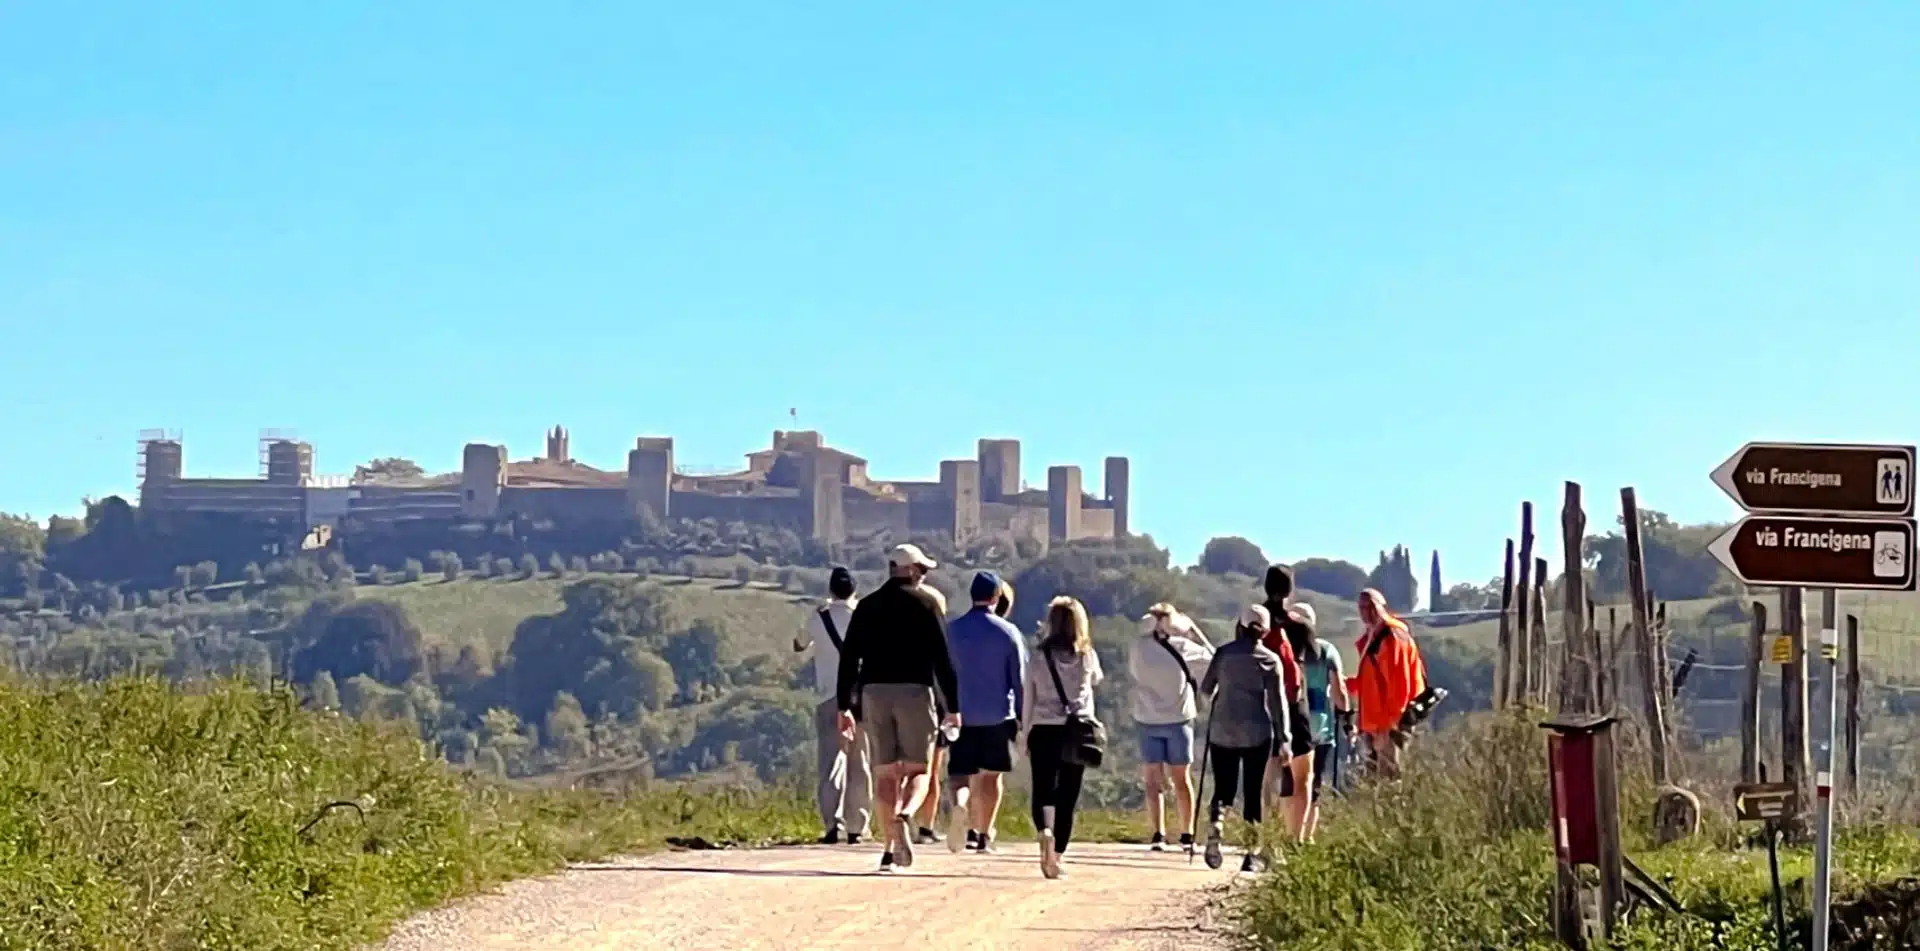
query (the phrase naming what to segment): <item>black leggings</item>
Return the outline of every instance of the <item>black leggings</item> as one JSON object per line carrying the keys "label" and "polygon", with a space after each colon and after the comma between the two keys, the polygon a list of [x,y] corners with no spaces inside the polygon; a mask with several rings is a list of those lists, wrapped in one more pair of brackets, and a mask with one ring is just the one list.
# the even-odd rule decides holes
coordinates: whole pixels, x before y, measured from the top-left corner
{"label": "black leggings", "polygon": [[[1051,828],[1056,852],[1065,852],[1071,837],[1075,811],[1080,794],[1085,770],[1083,766],[1063,763],[1062,753],[1066,735],[1065,727],[1060,725],[1034,724],[1028,731],[1027,744],[1032,776],[1031,793],[1032,817],[1036,831]],[[1049,806],[1054,810],[1053,820],[1050,827],[1044,811]]]}
{"label": "black leggings", "polygon": [[1224,809],[1234,805],[1237,785],[1243,792],[1246,801],[1242,814],[1248,822],[1258,824],[1262,819],[1263,789],[1266,766],[1272,752],[1270,744],[1247,748],[1227,747],[1210,743],[1211,771],[1215,786],[1210,805],[1211,821],[1221,821]]}

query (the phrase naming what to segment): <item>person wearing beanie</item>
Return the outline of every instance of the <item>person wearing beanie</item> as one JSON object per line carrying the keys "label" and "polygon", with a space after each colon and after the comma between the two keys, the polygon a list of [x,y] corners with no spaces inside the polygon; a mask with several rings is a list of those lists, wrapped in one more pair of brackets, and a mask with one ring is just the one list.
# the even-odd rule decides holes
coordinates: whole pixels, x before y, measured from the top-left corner
{"label": "person wearing beanie", "polygon": [[971,609],[948,624],[948,642],[957,678],[962,727],[948,749],[948,775],[953,797],[947,844],[950,851],[991,852],[995,836],[995,822],[1002,795],[1004,775],[1012,770],[1019,723],[1025,704],[1024,686],[1029,654],[1017,628],[996,613],[995,606],[1007,587],[993,571],[979,571],[970,585]]}
{"label": "person wearing beanie", "polygon": [[1261,642],[1274,625],[1265,606],[1254,603],[1243,610],[1237,619],[1234,640],[1217,650],[1199,686],[1199,693],[1212,697],[1208,740],[1214,786],[1204,860],[1211,869],[1221,867],[1224,812],[1234,804],[1237,789],[1246,796],[1242,814],[1253,829],[1254,840],[1249,842],[1242,864],[1242,872],[1256,871],[1255,854],[1268,764],[1271,760],[1284,769],[1290,756],[1290,727],[1279,658]]}
{"label": "person wearing beanie", "polygon": [[824,829],[823,844],[838,844],[843,834],[848,844],[858,844],[868,831],[872,799],[870,760],[865,735],[857,730],[851,737],[842,734],[838,717],[837,686],[841,647],[858,599],[851,570],[835,565],[828,576],[829,600],[808,615],[805,625],[792,644],[796,654],[813,648],[815,687],[820,699],[815,711],[817,751],[817,802]]}

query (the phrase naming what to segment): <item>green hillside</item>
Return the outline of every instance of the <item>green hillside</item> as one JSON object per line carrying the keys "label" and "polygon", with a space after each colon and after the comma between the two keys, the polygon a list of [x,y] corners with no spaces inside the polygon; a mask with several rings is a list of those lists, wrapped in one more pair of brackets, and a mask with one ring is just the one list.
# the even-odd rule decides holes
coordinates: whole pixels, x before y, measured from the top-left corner
{"label": "green hillside", "polygon": [[[519,624],[530,616],[557,613],[562,607],[562,590],[569,584],[593,578],[632,577],[605,573],[594,573],[568,578],[501,579],[466,576],[451,582],[435,578],[389,585],[358,587],[358,597],[388,599],[402,606],[431,642],[456,649],[473,644],[496,654],[506,651]],[[678,576],[649,576],[649,580],[675,590],[702,615],[723,618],[748,630],[795,632],[803,619],[802,605],[812,599],[782,589],[776,584]]]}

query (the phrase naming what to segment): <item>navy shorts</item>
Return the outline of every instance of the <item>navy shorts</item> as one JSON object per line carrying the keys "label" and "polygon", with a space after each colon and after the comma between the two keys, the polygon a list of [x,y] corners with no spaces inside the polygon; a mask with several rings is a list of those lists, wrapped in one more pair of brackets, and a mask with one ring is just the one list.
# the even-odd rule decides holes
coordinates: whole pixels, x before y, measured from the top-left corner
{"label": "navy shorts", "polygon": [[966,777],[982,772],[1007,773],[1013,771],[1012,761],[1018,730],[1018,721],[1010,719],[999,724],[980,726],[963,725],[957,739],[952,742],[949,749],[947,770],[949,777]]}
{"label": "navy shorts", "polygon": [[1140,725],[1140,745],[1142,763],[1150,765],[1192,765],[1193,759],[1194,732],[1191,723]]}

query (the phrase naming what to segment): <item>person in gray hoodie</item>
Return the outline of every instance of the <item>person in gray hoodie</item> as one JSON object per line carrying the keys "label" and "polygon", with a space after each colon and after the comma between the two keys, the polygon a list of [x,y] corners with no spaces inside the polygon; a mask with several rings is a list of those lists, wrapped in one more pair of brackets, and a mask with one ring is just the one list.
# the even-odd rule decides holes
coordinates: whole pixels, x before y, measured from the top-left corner
{"label": "person in gray hoodie", "polygon": [[1165,796],[1171,791],[1179,818],[1179,844],[1191,854],[1195,821],[1195,794],[1192,767],[1195,745],[1194,722],[1197,716],[1197,679],[1211,661],[1215,651],[1193,620],[1165,602],[1153,605],[1142,619],[1142,633],[1130,646],[1127,660],[1131,691],[1131,715],[1139,727],[1147,810],[1152,834],[1149,847],[1160,852],[1166,847]]}
{"label": "person in gray hoodie", "polygon": [[[1273,625],[1268,609],[1258,604],[1246,607],[1237,618],[1234,641],[1222,646],[1215,654],[1200,684],[1200,693],[1213,697],[1207,735],[1215,788],[1210,804],[1210,823],[1204,857],[1209,868],[1221,867],[1224,813],[1235,801],[1236,791],[1244,795],[1243,817],[1256,829],[1253,844],[1257,844],[1266,770],[1270,758],[1284,767],[1290,756],[1290,714],[1279,656],[1260,642]],[[1242,861],[1242,872],[1256,871],[1256,860],[1251,844]]]}

